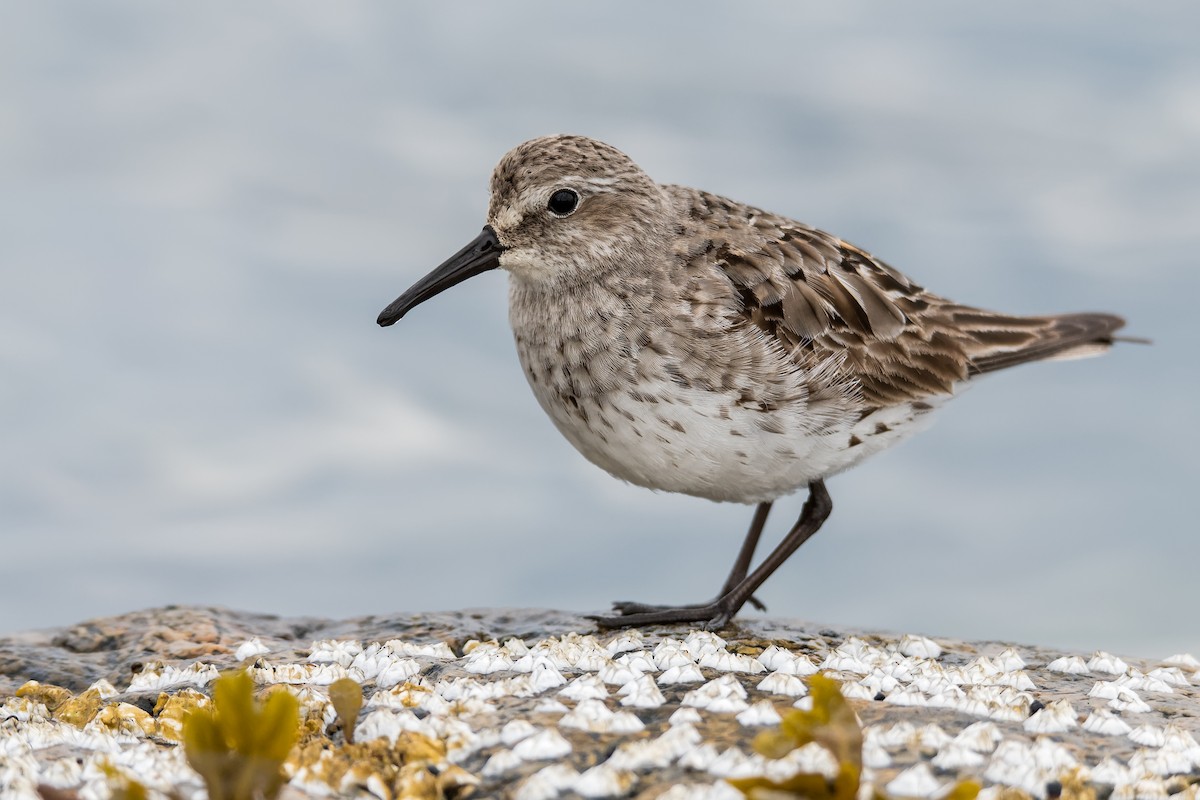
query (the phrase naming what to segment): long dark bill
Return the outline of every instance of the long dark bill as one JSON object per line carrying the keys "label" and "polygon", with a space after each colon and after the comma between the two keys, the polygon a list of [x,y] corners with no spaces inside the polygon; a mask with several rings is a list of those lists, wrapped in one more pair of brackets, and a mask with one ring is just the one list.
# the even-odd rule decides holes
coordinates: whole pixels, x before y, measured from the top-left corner
{"label": "long dark bill", "polygon": [[474,240],[415,284],[383,310],[376,321],[381,326],[389,326],[400,320],[409,310],[440,293],[480,273],[499,267],[499,258],[504,249],[491,226],[485,226]]}

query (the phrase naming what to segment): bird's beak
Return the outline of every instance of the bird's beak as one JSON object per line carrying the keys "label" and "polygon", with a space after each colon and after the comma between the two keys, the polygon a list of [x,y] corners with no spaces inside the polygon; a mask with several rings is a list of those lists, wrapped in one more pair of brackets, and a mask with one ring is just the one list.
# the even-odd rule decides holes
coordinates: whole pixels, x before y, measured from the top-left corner
{"label": "bird's beak", "polygon": [[500,256],[504,249],[500,243],[492,227],[488,224],[475,239],[415,284],[383,310],[376,321],[381,326],[390,326],[402,318],[407,312],[421,303],[471,277],[498,267]]}

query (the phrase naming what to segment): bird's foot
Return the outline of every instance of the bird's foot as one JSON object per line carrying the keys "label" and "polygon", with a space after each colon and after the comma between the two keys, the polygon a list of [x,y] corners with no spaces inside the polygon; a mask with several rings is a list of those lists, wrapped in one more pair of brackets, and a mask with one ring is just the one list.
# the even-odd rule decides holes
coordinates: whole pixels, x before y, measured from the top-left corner
{"label": "bird's foot", "polygon": [[729,603],[718,600],[707,604],[691,606],[658,606],[627,602],[614,603],[614,610],[618,612],[618,616],[588,616],[602,629],[637,627],[656,625],[688,623],[700,623],[701,627],[707,630],[714,630],[726,627],[737,610]]}
{"label": "bird's foot", "polygon": [[[653,604],[625,601],[617,601],[612,604],[615,611],[623,616],[681,610],[682,609],[693,609],[714,607],[720,603],[721,598],[719,597],[701,604],[680,606]],[[752,595],[747,601],[751,605],[758,611],[766,611],[768,607]]]}

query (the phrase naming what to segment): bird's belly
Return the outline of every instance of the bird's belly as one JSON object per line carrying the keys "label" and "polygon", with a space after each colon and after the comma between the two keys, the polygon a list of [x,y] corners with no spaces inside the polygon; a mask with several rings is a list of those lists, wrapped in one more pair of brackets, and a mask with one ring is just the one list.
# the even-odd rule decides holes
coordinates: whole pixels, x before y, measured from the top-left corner
{"label": "bird's belly", "polygon": [[534,385],[535,394],[560,431],[589,460],[618,478],[647,488],[682,493],[718,501],[753,503],[767,501],[796,491],[815,480],[845,469],[878,449],[865,442],[856,447],[848,446],[858,417],[847,414],[843,420],[824,421],[818,430],[804,405],[767,411],[742,407],[725,394],[685,388],[664,380],[657,384],[642,384],[634,391],[609,391],[588,398],[567,398]]}

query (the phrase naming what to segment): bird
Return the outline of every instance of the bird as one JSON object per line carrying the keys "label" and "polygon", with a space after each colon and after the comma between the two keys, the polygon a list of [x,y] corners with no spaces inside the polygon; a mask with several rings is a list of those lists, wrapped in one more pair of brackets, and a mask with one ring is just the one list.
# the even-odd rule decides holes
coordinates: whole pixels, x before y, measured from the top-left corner
{"label": "bird", "polygon": [[[376,322],[390,327],[417,306],[470,277],[498,268],[508,273],[509,318],[520,364],[538,402],[564,437],[588,460],[621,480],[646,488],[756,506],[752,521],[727,578],[711,601],[675,606],[617,601],[611,614],[591,616],[600,629],[694,623],[711,630],[725,628],[746,603],[765,609],[753,594],[828,519],[833,506],[825,481],[921,429],[941,404],[979,376],[1027,362],[1093,356],[1111,349],[1126,321],[1114,314],[1085,312],[1022,317],[964,305],[934,294],[872,254],[821,229],[713,193],[652,180],[625,152],[581,135],[552,135],[525,141],[502,156],[491,177],[486,223],[477,237],[385,307]],[[750,570],[773,501],[806,489],[801,515],[776,547]]]}

